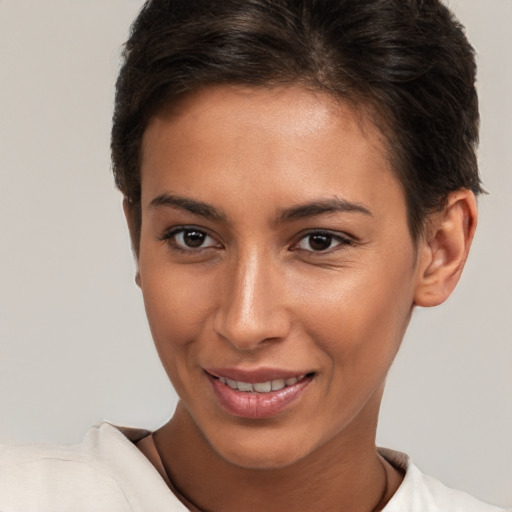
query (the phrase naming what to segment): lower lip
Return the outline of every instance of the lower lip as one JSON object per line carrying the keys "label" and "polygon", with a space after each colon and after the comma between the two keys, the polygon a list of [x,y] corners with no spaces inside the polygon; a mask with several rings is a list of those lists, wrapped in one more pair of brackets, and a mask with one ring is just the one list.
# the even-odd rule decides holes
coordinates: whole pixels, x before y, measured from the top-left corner
{"label": "lower lip", "polygon": [[288,386],[276,391],[272,391],[267,393],[249,392],[242,392],[231,388],[216,378],[207,373],[207,376],[214,391],[223,409],[233,416],[251,419],[261,419],[273,417],[283,412],[300,398],[313,377],[306,377],[292,386]]}

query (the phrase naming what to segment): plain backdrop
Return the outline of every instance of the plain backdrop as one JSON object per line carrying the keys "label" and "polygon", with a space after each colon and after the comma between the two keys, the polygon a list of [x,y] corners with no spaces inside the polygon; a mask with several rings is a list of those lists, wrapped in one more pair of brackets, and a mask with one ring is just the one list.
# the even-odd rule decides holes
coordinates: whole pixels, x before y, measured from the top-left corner
{"label": "plain backdrop", "polygon": [[[115,77],[118,69],[120,49],[132,20],[143,3],[139,0],[0,0],[0,439],[5,442],[49,441],[54,442],[78,442],[90,426],[105,418],[116,423],[156,428],[170,417],[177,400],[154,351],[138,288],[134,285],[134,268],[121,209],[121,195],[114,189],[109,160],[109,135]],[[480,225],[464,277],[451,299],[440,308],[416,311],[403,346],[389,376],[378,435],[378,443],[409,453],[422,470],[488,501],[510,506],[512,502],[512,133],[512,31],[512,0],[452,0],[450,4],[463,22],[478,53],[482,124],[480,159],[482,178],[490,195],[480,198]]]}

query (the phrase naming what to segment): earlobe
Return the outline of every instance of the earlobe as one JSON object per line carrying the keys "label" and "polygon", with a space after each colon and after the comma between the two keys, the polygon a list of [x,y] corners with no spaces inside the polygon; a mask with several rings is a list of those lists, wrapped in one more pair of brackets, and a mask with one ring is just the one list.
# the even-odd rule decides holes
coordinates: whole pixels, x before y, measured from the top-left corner
{"label": "earlobe", "polygon": [[450,194],[443,210],[430,215],[423,241],[419,242],[418,257],[418,277],[414,300],[415,304],[424,307],[431,307],[443,303],[451,294],[458,282],[467,259],[477,223],[477,209],[475,195],[467,189],[461,189]]}
{"label": "earlobe", "polygon": [[137,214],[133,205],[127,198],[124,198],[123,203],[123,208],[129,231],[132,249],[136,265],[136,269],[135,282],[140,289],[141,286],[141,281],[138,261],[140,241],[140,218],[137,218]]}

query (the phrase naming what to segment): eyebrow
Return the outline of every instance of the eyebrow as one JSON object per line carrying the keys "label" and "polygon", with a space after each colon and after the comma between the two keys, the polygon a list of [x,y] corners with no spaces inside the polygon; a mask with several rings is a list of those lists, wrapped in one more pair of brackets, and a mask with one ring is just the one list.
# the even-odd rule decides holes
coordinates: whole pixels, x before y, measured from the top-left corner
{"label": "eyebrow", "polygon": [[150,203],[150,207],[166,207],[182,209],[198,216],[208,219],[221,221],[226,220],[225,214],[213,206],[201,201],[174,195],[164,193],[154,198]]}
{"label": "eyebrow", "polygon": [[[303,204],[296,205],[279,211],[277,217],[278,221],[283,222],[298,220],[323,214],[342,212],[356,212],[371,216],[374,216],[367,207],[359,203],[350,202],[341,198],[336,197],[329,199],[321,200]],[[225,221],[227,217],[222,211],[207,203],[189,198],[165,193],[154,198],[150,203],[150,207],[166,207],[182,209],[196,215],[210,220]]]}
{"label": "eyebrow", "polygon": [[335,197],[330,199],[322,200],[290,207],[279,212],[278,217],[279,221],[292,221],[324,214],[342,212],[356,212],[373,217],[373,215],[369,208],[359,203],[350,202],[344,199]]}

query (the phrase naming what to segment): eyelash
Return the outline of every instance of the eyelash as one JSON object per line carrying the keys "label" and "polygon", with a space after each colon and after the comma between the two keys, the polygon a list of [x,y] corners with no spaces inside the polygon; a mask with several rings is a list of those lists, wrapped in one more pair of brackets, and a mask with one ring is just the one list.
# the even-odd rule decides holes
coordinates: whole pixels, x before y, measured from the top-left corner
{"label": "eyelash", "polygon": [[[291,250],[298,251],[302,251],[310,256],[329,254],[332,252],[351,246],[355,246],[355,241],[347,236],[344,236],[338,233],[326,230],[313,230],[302,234],[298,242],[293,246]],[[335,248],[329,247],[323,250],[310,250],[299,247],[299,244],[303,241],[315,236],[330,238],[330,243],[337,242]]]}
{"label": "eyelash", "polygon": [[[343,236],[338,233],[325,230],[312,230],[301,234],[299,240],[288,250],[293,251],[300,251],[309,256],[329,254],[345,247],[354,246],[356,242],[347,236]],[[222,248],[221,244],[216,242],[207,246],[187,247],[178,244],[176,239],[179,234],[183,235],[188,232],[192,233],[195,232],[204,236],[205,240],[209,238],[215,240],[205,229],[194,226],[182,226],[169,229],[158,239],[169,244],[173,249],[186,254],[197,254],[205,250]],[[320,237],[326,237],[330,243],[337,242],[334,248],[330,247],[322,250],[317,250],[302,248],[300,246],[301,242],[315,236]]]}
{"label": "eyelash", "polygon": [[169,244],[173,249],[183,253],[194,254],[213,248],[222,248],[221,244],[217,242],[214,244],[208,246],[190,247],[188,248],[182,245],[178,245],[176,239],[179,234],[183,235],[188,232],[191,233],[197,233],[203,235],[205,239],[210,238],[214,241],[216,240],[202,228],[194,226],[182,226],[169,229],[158,239]]}

